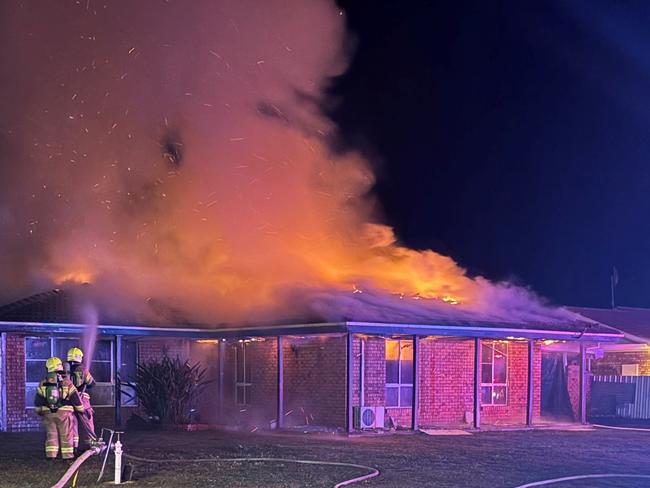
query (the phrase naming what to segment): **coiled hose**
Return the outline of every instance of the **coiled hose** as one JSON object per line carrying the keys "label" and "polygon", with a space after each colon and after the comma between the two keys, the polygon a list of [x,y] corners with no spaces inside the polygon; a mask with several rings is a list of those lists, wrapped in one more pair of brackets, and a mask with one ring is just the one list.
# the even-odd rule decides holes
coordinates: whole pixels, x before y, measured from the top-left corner
{"label": "coiled hose", "polygon": [[171,463],[169,462],[182,463],[211,462],[279,462],[312,465],[323,465],[345,467],[355,468],[370,471],[368,474],[361,476],[345,480],[334,485],[334,488],[338,488],[356,483],[376,477],[380,474],[379,470],[368,466],[357,464],[340,462],[307,460],[283,458],[271,458],[267,457],[251,458],[210,458],[188,459],[152,459],[139,457],[124,453],[123,456],[134,461],[152,463]]}

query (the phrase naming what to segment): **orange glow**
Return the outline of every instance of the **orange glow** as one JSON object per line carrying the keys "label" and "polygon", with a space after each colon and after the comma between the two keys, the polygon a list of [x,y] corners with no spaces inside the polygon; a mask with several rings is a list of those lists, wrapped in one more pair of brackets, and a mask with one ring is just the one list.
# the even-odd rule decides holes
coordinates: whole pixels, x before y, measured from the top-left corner
{"label": "orange glow", "polygon": [[54,283],[58,284],[58,285],[66,283],[83,284],[88,284],[92,282],[93,278],[93,273],[85,270],[71,270],[58,275],[53,278]]}

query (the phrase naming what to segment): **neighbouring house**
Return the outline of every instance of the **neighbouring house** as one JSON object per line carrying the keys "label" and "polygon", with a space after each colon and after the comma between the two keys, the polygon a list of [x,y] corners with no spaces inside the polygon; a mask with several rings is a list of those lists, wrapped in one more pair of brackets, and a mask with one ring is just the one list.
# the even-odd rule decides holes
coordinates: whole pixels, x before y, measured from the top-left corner
{"label": "neighbouring house", "polygon": [[[201,327],[174,322],[156,324],[118,319],[99,309],[96,347],[91,369],[98,382],[93,399],[99,424],[120,423],[138,409],[137,402],[118,392],[116,372],[126,379],[132,378],[136,363],[168,355],[204,365],[212,382],[199,401],[197,421],[222,426],[254,429],[283,428],[325,428],[350,432],[364,428],[407,428],[450,426],[473,428],[504,425],[528,425],[541,421],[541,377],[542,347],[551,343],[581,343],[579,395],[579,418],[585,419],[587,347],[618,341],[624,336],[615,329],[595,322],[572,321],[543,324],[517,321],[497,323],[478,320],[453,320],[437,318],[412,324],[400,319],[391,323],[347,320],[338,322],[295,323],[238,327]],[[43,375],[45,359],[54,354],[63,355],[70,345],[77,344],[88,328],[65,290],[54,290],[0,307],[0,429],[11,431],[38,429],[40,422],[31,408],[35,386]]]}
{"label": "neighbouring house", "polygon": [[616,328],[624,334],[624,338],[618,343],[606,343],[598,344],[587,351],[592,358],[590,362],[591,379],[590,412],[591,417],[614,417],[650,420],[650,309],[626,307],[607,309],[576,307],[569,307],[572,311],[584,317]]}

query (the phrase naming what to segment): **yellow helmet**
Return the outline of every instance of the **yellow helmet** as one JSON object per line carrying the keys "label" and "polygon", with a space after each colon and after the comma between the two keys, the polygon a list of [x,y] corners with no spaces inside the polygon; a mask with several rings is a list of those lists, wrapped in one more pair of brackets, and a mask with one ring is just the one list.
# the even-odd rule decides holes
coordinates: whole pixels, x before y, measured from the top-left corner
{"label": "yellow helmet", "polygon": [[62,362],[59,358],[55,357],[50,357],[46,362],[46,368],[48,373],[59,372],[63,372],[64,370]]}
{"label": "yellow helmet", "polygon": [[75,347],[68,349],[67,356],[67,361],[70,362],[76,362],[81,363],[83,360],[83,354],[82,350],[76,347]]}

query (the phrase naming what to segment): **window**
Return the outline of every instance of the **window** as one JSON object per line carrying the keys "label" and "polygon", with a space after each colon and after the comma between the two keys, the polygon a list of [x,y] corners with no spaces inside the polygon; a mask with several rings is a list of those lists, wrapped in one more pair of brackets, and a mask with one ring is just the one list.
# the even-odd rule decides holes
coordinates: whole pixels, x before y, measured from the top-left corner
{"label": "window", "polygon": [[386,406],[393,407],[410,407],[412,404],[413,388],[413,345],[412,340],[386,340],[386,376],[385,399]]}
{"label": "window", "polygon": [[501,342],[482,342],[481,347],[481,405],[507,405],[507,366],[508,344]]}
{"label": "window", "polygon": [[[28,408],[33,406],[37,387],[40,381],[46,377],[45,363],[48,358],[54,356],[58,357],[65,362],[68,349],[75,346],[80,347],[81,339],[68,337],[63,338],[39,337],[26,337],[25,342],[26,372],[25,403]],[[114,406],[114,388],[113,341],[107,340],[97,340],[90,369],[96,383],[90,392],[92,406]]]}
{"label": "window", "polygon": [[251,367],[250,363],[251,343],[243,342],[236,345],[236,353],[235,392],[236,404],[241,405],[249,405],[251,398]]}

